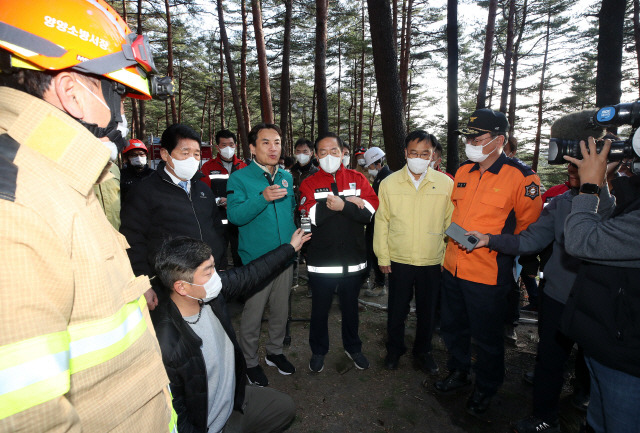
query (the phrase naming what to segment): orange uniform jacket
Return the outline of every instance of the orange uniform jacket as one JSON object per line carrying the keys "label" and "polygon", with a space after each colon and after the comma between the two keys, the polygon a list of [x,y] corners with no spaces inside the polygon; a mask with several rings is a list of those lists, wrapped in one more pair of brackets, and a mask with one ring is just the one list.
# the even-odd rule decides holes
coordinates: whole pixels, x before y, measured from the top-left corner
{"label": "orange uniform jacket", "polygon": [[[539,217],[542,206],[540,194],[540,181],[534,171],[517,159],[501,154],[497,161],[481,175],[478,164],[468,161],[462,164],[455,175],[452,199],[454,206],[452,221],[467,230],[476,230],[482,233],[497,234],[518,234]],[[469,253],[458,246],[453,240],[449,239],[445,255],[444,267],[455,276],[468,281],[490,285],[510,283],[512,277],[513,257],[483,248],[476,249]]]}

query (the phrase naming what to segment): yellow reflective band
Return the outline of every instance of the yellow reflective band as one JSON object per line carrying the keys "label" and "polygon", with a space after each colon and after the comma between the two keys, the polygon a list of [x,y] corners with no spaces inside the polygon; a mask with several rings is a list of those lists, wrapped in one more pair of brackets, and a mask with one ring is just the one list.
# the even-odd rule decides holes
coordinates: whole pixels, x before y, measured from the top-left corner
{"label": "yellow reflective band", "polygon": [[138,300],[130,302],[122,308],[113,316],[93,322],[70,326],[68,329],[70,337],[70,368],[71,374],[81,371],[107,361],[122,353],[136,341],[146,330],[146,323],[142,311],[146,306],[146,299],[142,295]]}
{"label": "yellow reflective band", "polygon": [[0,420],[65,394],[69,389],[70,385],[69,374],[69,338],[67,332],[64,331],[37,337],[0,347]]}
{"label": "yellow reflective band", "polygon": [[171,417],[169,425],[169,432],[172,433],[176,433],[178,432],[177,423],[177,414],[173,408],[172,403],[173,398],[172,395],[169,384],[167,386],[168,391],[171,401]]}

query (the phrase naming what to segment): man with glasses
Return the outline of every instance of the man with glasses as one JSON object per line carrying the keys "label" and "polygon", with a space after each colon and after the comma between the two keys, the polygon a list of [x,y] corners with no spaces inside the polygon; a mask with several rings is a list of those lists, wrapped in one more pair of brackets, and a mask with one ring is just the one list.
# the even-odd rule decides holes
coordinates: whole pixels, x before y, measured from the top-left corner
{"label": "man with glasses", "polygon": [[[442,288],[441,317],[441,333],[449,352],[448,377],[435,383],[438,392],[448,393],[471,384],[471,339],[475,340],[477,356],[474,368],[476,375],[475,388],[467,402],[467,411],[475,415],[483,413],[488,409],[492,397],[504,380],[504,358],[503,325],[507,307],[507,294],[511,286],[513,256],[486,249],[465,250],[453,240],[449,239],[445,255]],[[467,127],[459,131],[466,139],[466,153],[469,160],[463,163],[456,173],[452,198],[454,208],[451,220],[468,231],[476,230],[482,233],[518,234],[538,218],[542,207],[539,177],[519,160],[508,158],[502,150],[507,141],[509,124],[504,114],[487,109],[479,109],[470,116]]]}
{"label": "man with glasses", "polygon": [[439,369],[431,354],[431,341],[433,333],[435,311],[441,279],[441,265],[445,250],[444,233],[450,222],[453,209],[451,197],[454,182],[445,175],[430,166],[435,150],[435,137],[422,130],[415,130],[405,138],[407,165],[382,181],[379,191],[380,204],[375,220],[375,229],[373,237],[373,247],[381,272],[389,275],[388,317],[385,368],[389,370],[397,370],[400,357],[406,352],[405,339],[405,321],[410,309],[410,302],[415,292],[417,324],[413,348],[414,367],[435,375]]}

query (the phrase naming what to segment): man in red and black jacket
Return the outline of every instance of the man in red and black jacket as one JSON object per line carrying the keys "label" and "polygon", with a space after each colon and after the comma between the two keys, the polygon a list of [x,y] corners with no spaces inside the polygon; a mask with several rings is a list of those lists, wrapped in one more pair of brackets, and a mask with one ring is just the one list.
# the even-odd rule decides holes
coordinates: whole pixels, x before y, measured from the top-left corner
{"label": "man in red and black jacket", "polygon": [[309,369],[319,373],[324,367],[324,357],[329,350],[328,315],[336,286],[342,314],[342,338],[345,351],[359,370],[369,368],[369,363],[362,353],[362,343],[358,335],[358,295],[363,276],[366,271],[366,253],[364,233],[364,226],[371,221],[379,203],[377,196],[363,175],[354,170],[347,169],[342,165],[343,141],[335,134],[327,134],[316,140],[315,152],[320,164],[320,171],[305,179],[300,186],[300,211],[302,216],[310,219],[313,236],[308,247],[307,258],[307,268],[312,296],[312,308],[309,339],[312,352]]}
{"label": "man in red and black jacket", "polygon": [[201,171],[205,176],[200,179],[209,186],[214,193],[216,200],[225,228],[225,254],[218,268],[224,270],[227,266],[226,248],[229,242],[231,243],[231,249],[234,266],[242,266],[242,262],[238,252],[238,229],[235,225],[228,223],[226,214],[227,198],[227,181],[231,173],[247,166],[244,161],[235,155],[236,147],[236,136],[230,130],[219,130],[215,136],[216,144],[218,151],[216,157],[208,161],[202,166]]}

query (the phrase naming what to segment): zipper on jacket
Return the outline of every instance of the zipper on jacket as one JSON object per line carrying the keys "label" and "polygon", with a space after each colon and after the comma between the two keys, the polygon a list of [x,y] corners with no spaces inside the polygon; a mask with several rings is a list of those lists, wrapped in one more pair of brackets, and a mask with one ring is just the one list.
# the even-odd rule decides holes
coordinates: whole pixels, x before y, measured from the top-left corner
{"label": "zipper on jacket", "polygon": [[[200,241],[204,241],[200,224],[192,201],[190,192],[188,193],[181,187],[178,185],[165,179],[161,179],[165,182],[178,188],[186,194],[188,198],[191,205],[194,216],[197,223],[200,235]],[[191,181],[188,182],[191,183]]]}

